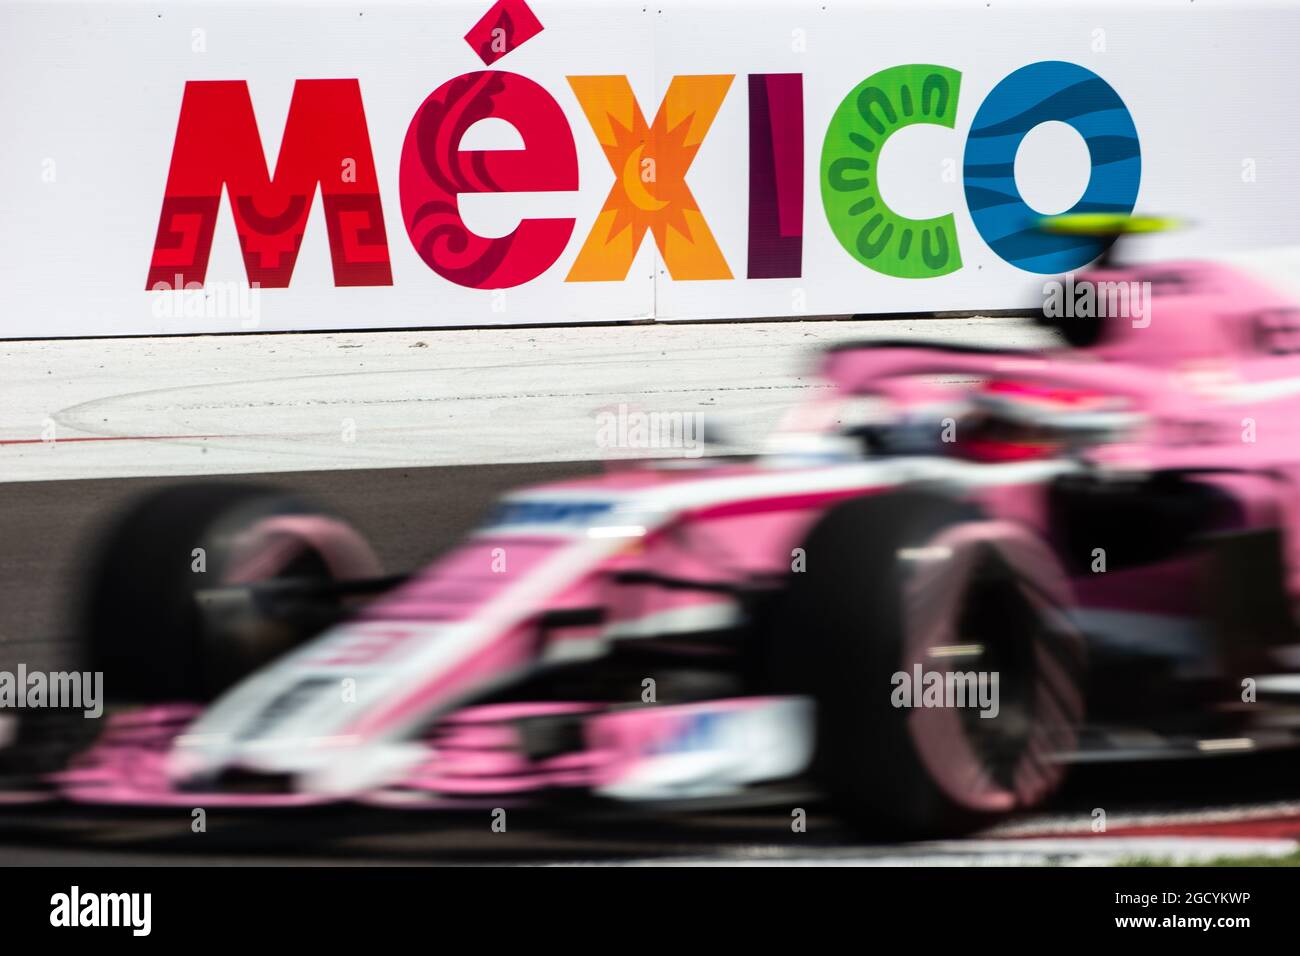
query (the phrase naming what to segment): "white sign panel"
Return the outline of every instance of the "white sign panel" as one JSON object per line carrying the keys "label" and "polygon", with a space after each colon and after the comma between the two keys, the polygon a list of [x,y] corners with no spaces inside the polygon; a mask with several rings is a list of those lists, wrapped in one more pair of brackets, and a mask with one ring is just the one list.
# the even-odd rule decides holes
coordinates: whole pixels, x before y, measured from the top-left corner
{"label": "white sign panel", "polygon": [[1043,276],[1081,267],[1100,251],[1092,240],[1046,236],[1033,227],[1040,214],[1074,211],[1181,213],[1194,228],[1147,243],[1143,255],[1217,252],[1300,242],[1300,132],[1290,95],[1300,7],[1250,3],[854,2],[847,0],[669,0],[648,6],[628,0],[444,0],[440,2],[0,2],[0,136],[0,272],[4,293],[0,338],[498,325],[1021,308]]}

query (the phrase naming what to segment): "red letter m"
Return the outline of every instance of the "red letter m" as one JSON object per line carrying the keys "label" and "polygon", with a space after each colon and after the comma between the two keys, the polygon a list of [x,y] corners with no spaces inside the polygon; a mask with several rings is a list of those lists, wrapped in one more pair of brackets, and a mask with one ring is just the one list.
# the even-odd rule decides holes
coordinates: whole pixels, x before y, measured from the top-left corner
{"label": "red letter m", "polygon": [[391,285],[391,269],[377,181],[358,82],[354,79],[296,81],[273,178],[269,175],[247,85],[244,81],[191,81],[186,84],[159,225],[146,289],[204,282],[223,184],[230,198],[248,280],[264,287],[288,287],[317,185],[321,188],[336,286]]}

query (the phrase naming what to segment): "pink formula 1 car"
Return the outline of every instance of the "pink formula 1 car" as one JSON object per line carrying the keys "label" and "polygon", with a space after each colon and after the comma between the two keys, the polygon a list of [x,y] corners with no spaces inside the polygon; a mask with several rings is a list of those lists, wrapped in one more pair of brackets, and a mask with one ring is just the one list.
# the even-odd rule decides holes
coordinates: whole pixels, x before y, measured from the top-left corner
{"label": "pink formula 1 car", "polygon": [[[643,805],[776,799],[794,783],[814,785],[850,820],[894,836],[957,831],[1043,802],[1072,762],[1201,756],[1297,744],[1300,651],[1293,609],[1300,582],[1300,314],[1269,290],[1221,266],[1182,264],[1101,269],[1072,278],[1069,317],[1052,317],[1070,344],[1057,351],[1021,354],[902,341],[835,347],[822,364],[835,393],[796,410],[758,458],[677,460],[511,493],[459,548],[407,578],[382,578],[370,548],[346,525],[277,496],[238,485],[181,485],[142,500],[108,537],[88,590],[88,653],[119,705],[93,743],[45,781],[65,799],[100,803],[271,806],[355,800],[397,806],[493,805],[565,795]],[[1147,296],[1143,309],[1121,307],[1123,294]],[[1090,283],[1093,308],[1078,308]]]}

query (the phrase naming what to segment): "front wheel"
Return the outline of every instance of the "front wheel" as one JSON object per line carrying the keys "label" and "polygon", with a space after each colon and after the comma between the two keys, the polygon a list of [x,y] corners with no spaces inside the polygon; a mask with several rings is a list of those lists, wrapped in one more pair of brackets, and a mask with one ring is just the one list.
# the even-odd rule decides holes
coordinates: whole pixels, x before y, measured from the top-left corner
{"label": "front wheel", "polygon": [[[347,525],[282,492],[236,483],[185,483],[147,494],[132,504],[98,542],[84,581],[81,634],[93,670],[105,673],[105,697],[116,703],[207,702],[243,677],[314,635],[344,613],[338,599],[330,594],[330,583],[378,577],[380,566],[371,548]],[[304,596],[303,600],[275,600],[273,614],[258,595]]]}
{"label": "front wheel", "polygon": [[1065,768],[1058,758],[1074,749],[1084,712],[1082,639],[1069,621],[1070,588],[1056,557],[1035,535],[1016,523],[988,518],[973,506],[928,493],[907,491],[853,499],[828,511],[805,540],[806,571],[793,575],[776,622],[772,660],[774,678],[787,692],[812,695],[818,708],[815,775],[844,816],[877,834],[913,837],[966,830],[1044,801],[1060,783]]}

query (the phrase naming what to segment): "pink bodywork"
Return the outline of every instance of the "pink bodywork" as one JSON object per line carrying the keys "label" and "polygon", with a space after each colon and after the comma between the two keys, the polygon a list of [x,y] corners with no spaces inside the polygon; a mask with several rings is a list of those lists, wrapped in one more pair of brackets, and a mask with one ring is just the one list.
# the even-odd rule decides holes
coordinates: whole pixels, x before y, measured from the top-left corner
{"label": "pink bodywork", "polygon": [[[1288,301],[1221,266],[1179,263],[1090,274],[1091,281],[1153,282],[1157,292],[1146,326],[1116,318],[1103,345],[1031,355],[953,351],[917,346],[862,347],[828,352],[821,370],[842,398],[874,395],[898,411],[957,400],[983,387],[998,400],[1124,413],[1133,421],[1123,434],[1072,453],[1101,469],[1138,473],[1161,469],[1235,469],[1212,478],[1241,503],[1247,522],[1296,528],[1298,450],[1293,421],[1300,416],[1300,351],[1289,350]],[[684,506],[577,577],[558,581],[521,619],[419,687],[359,716],[349,733],[364,738],[436,709],[496,676],[527,666],[562,643],[594,640],[607,628],[733,604],[726,588],[788,573],[791,554],[813,521],[835,502],[888,487],[870,483],[832,487],[802,487],[803,477],[820,474],[818,465],[787,467],[784,488]],[[603,704],[547,703],[455,707],[427,728],[428,756],[400,783],[374,795],[382,803],[399,790],[454,798],[517,794],[558,787],[587,787],[611,780],[672,725],[672,716],[656,717],[653,709],[613,711]],[[471,622],[512,586],[544,568],[571,542],[561,537],[519,537],[487,530],[366,609],[357,621],[355,642],[330,654],[382,657],[418,634],[411,622]],[[195,802],[196,796],[172,794],[161,768],[162,752],[187,721],[187,711],[168,710],[115,721],[95,749],[58,780],[66,793],[78,799]],[[709,481],[763,482],[774,470],[761,462],[675,469],[643,468],[531,489],[528,494],[599,497],[649,494]],[[1098,599],[1119,607],[1173,615],[1187,612],[1186,573],[1175,564],[1156,569]],[[530,761],[519,747],[518,720],[559,714],[589,717],[588,750]],[[1046,521],[1041,483],[1008,481],[973,489],[971,495],[997,516],[1042,532]],[[570,624],[539,631],[537,621],[549,614],[595,607],[606,612],[601,624]],[[1292,590],[1300,594],[1298,535],[1287,535]],[[655,586],[655,576],[706,583],[711,589],[693,590]],[[509,549],[509,566],[499,573],[491,567],[495,548]],[[1242,441],[1243,419],[1252,419],[1256,441]],[[635,583],[617,583],[613,575],[640,571]]]}
{"label": "pink bodywork", "polygon": [[[196,795],[174,789],[165,771],[166,757],[176,737],[183,732],[200,711],[198,705],[177,704],[149,707],[110,716],[96,744],[53,778],[63,796],[76,802],[131,805],[143,802],[153,805],[197,806]],[[204,806],[297,807],[322,803],[321,798],[304,793],[251,794],[250,793],[203,793],[202,800]]]}

